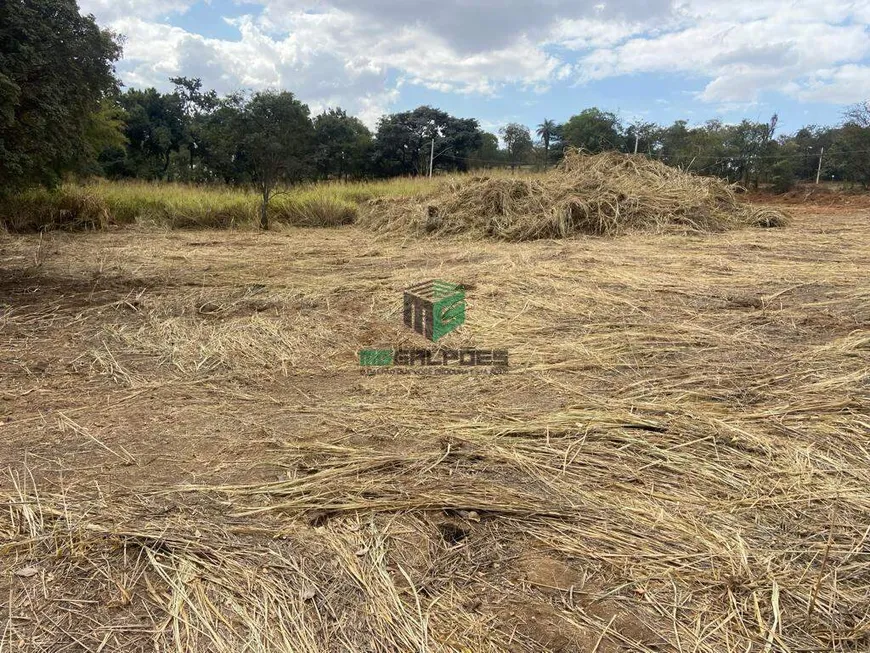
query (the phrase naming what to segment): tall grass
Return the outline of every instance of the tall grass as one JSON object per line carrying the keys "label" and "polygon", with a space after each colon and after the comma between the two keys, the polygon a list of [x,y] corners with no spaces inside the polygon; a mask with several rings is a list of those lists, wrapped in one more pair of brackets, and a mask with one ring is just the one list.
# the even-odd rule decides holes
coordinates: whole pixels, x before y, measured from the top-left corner
{"label": "tall grass", "polygon": [[[80,229],[100,229],[112,224],[125,225],[137,224],[173,228],[228,228],[258,225],[260,196],[252,190],[222,186],[197,186],[173,183],[95,181],[87,184],[66,184],[53,191],[34,189],[0,202],[0,225],[11,231],[34,231],[51,228]],[[271,221],[298,226],[335,226],[355,221],[360,203],[376,198],[426,195],[437,186],[436,180],[421,178],[397,178],[388,180],[361,182],[325,182],[305,184],[284,189],[270,202],[269,211]]]}

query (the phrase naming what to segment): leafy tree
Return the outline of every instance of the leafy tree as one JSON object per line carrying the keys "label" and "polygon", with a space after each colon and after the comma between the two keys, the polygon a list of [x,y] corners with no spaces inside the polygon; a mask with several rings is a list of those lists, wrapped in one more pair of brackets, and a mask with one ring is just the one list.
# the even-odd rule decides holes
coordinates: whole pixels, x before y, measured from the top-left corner
{"label": "leafy tree", "polygon": [[54,185],[64,172],[81,168],[92,154],[87,138],[87,130],[102,119],[91,117],[101,110],[101,102],[117,90],[117,82],[114,76],[114,62],[120,57],[121,47],[113,34],[98,27],[93,17],[80,15],[75,0],[3,0],[0,4],[0,191],[36,184]]}
{"label": "leafy tree", "polygon": [[730,159],[724,143],[729,131],[720,121],[712,120],[699,127],[689,128],[685,120],[679,120],[669,127],[660,131],[657,157],[669,165],[700,174],[709,174],[727,177],[730,173]]}
{"label": "leafy tree", "polygon": [[188,151],[188,176],[192,175],[194,169],[197,152],[203,153],[204,137],[204,117],[218,106],[219,100],[214,90],[203,92],[201,78],[174,77],[169,80],[175,87],[175,94],[179,99],[184,117],[184,132],[181,145],[186,147]]}
{"label": "leafy tree", "polygon": [[604,112],[597,108],[589,108],[570,118],[563,127],[562,136],[565,144],[574,147],[581,148],[593,153],[597,153],[609,150],[618,150],[622,149],[623,140],[621,134],[621,125],[616,115],[610,112]]}
{"label": "leafy tree", "polygon": [[483,140],[483,136],[476,119],[463,119],[450,117],[442,129],[440,138],[436,140],[436,157],[443,154],[444,158],[436,158],[434,164],[440,168],[451,170],[467,171],[469,167],[468,160],[470,154],[481,147]]}
{"label": "leafy tree", "polygon": [[801,129],[792,136],[782,139],[783,143],[791,141],[796,145],[796,162],[795,166],[796,176],[800,179],[809,180],[815,178],[822,149],[830,152],[838,131],[833,128],[810,125]]}
{"label": "leafy tree", "polygon": [[227,184],[250,183],[250,174],[242,147],[244,138],[245,128],[243,113],[247,99],[242,93],[233,93],[218,100],[217,106],[209,113],[205,114],[201,119],[202,155],[205,177],[223,180]]}
{"label": "leafy tree", "polygon": [[677,167],[686,168],[685,163],[692,147],[692,137],[688,127],[688,123],[684,120],[677,120],[669,127],[663,129],[660,136],[661,142],[660,157],[664,162]]}
{"label": "leafy tree", "polygon": [[127,115],[125,135],[128,140],[128,160],[122,174],[150,179],[167,179],[172,152],[178,152],[188,139],[187,120],[184,111],[184,102],[178,94],[163,94],[152,88],[143,90],[131,89],[120,96],[120,103]]}
{"label": "leafy tree", "polygon": [[545,119],[537,128],[536,133],[543,143],[544,149],[544,159],[545,165],[549,163],[550,146],[551,142],[557,138],[558,134],[558,126],[553,120]]}
{"label": "leafy tree", "polygon": [[661,137],[662,129],[654,123],[650,122],[638,122],[630,125],[625,131],[624,139],[626,151],[633,153],[645,153],[649,155],[653,155],[661,148]]}
{"label": "leafy tree", "polygon": [[724,144],[730,155],[731,172],[728,176],[740,180],[744,186],[748,186],[751,179],[754,179],[754,184],[757,188],[759,175],[764,163],[762,157],[769,155],[767,144],[771,141],[778,117],[774,115],[770,123],[762,123],[743,120],[739,125],[732,127],[727,130]]}
{"label": "leafy tree", "polygon": [[100,104],[98,110],[91,114],[88,118],[84,133],[84,140],[86,151],[86,157],[89,162],[83,171],[93,174],[106,174],[106,169],[103,164],[104,160],[111,160],[112,155],[116,159],[124,160],[127,141],[125,133],[127,114],[114,99],[106,98]]}
{"label": "leafy tree", "polygon": [[826,153],[827,161],[825,171],[853,184],[859,184],[866,189],[870,184],[870,157],[867,153],[870,149],[870,121],[866,127],[857,121],[851,121],[855,117],[847,116],[850,120],[837,130],[834,140],[829,150],[830,156]]}
{"label": "leafy tree", "polygon": [[481,144],[479,148],[473,151],[469,160],[471,168],[487,168],[499,164],[503,159],[502,153],[499,147],[499,140],[497,135],[484,131],[481,135]]}
{"label": "leafy tree", "polygon": [[368,157],[373,141],[371,132],[359,119],[348,115],[345,111],[340,109],[329,109],[315,118],[313,123],[316,143],[315,164],[320,175],[326,178],[333,177],[362,176],[366,170]]}
{"label": "leafy tree", "polygon": [[785,193],[791,190],[795,184],[795,177],[796,147],[792,143],[782,148],[781,157],[772,164],[770,168],[770,181],[772,185],[772,190],[776,193]]}
{"label": "leafy tree", "polygon": [[529,153],[533,151],[533,145],[529,129],[525,126],[518,123],[511,123],[501,128],[499,132],[505,145],[511,164],[512,170],[519,163],[524,162]]}
{"label": "leafy tree", "polygon": [[456,118],[445,112],[428,106],[422,106],[411,111],[384,116],[379,122],[375,138],[375,156],[379,163],[379,173],[386,175],[421,174],[428,171],[433,139],[436,158],[433,165],[439,169],[466,170],[468,156],[482,145],[482,135],[476,120]]}
{"label": "leafy tree", "polygon": [[242,109],[240,123],[243,131],[240,135],[241,148],[251,176],[262,199],[260,213],[260,226],[264,229],[269,229],[268,205],[275,193],[277,186],[282,183],[291,183],[301,180],[308,171],[314,148],[314,131],[309,115],[309,108],[294,97],[292,93],[286,92],[263,92],[255,94]]}

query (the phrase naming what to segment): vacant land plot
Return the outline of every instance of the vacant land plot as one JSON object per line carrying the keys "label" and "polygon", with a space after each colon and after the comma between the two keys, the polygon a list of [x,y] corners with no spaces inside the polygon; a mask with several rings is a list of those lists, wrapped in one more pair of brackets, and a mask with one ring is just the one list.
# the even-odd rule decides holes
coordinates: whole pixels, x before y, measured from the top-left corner
{"label": "vacant land plot", "polygon": [[[870,223],[865,211],[796,209],[790,227],[699,236],[651,235],[523,243],[379,238],[357,227],[276,233],[114,231],[92,234],[0,237],[0,651],[793,651],[866,651],[870,646]],[[356,355],[360,348],[427,345],[402,324],[402,288],[433,277],[467,286],[467,323],[442,341],[443,345],[509,349],[510,373],[502,375],[361,376]]]}

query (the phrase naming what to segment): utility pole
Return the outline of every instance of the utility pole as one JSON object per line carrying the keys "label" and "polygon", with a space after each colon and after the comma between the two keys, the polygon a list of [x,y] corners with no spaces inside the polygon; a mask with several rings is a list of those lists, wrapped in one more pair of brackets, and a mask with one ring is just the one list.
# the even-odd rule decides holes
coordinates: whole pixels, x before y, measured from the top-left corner
{"label": "utility pole", "polygon": [[816,178],[815,182],[817,186],[819,183],[820,174],[822,163],[822,159],[824,152],[824,147],[822,147],[821,150],[820,154],[819,161]]}
{"label": "utility pole", "polygon": [[635,133],[635,137],[634,154],[636,155],[638,152],[639,137],[639,133],[637,132]]}
{"label": "utility pole", "polygon": [[431,143],[430,155],[429,172],[428,176],[431,178],[433,173],[434,153],[434,145],[435,141],[433,136]]}

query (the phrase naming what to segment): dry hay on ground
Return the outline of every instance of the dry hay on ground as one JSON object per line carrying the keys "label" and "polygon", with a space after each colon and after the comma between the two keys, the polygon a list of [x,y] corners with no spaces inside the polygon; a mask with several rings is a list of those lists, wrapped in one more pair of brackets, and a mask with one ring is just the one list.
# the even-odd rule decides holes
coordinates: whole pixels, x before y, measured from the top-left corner
{"label": "dry hay on ground", "polygon": [[777,205],[810,205],[817,207],[841,208],[844,210],[870,208],[870,195],[866,188],[834,187],[827,185],[817,185],[810,183],[800,183],[787,192],[778,194],[763,190],[754,192],[749,195],[750,200],[754,202]]}
{"label": "dry hay on ground", "polygon": [[717,232],[748,226],[772,227],[785,225],[787,219],[783,212],[739,202],[733,187],[717,178],[697,176],[646,158],[609,152],[591,156],[570,150],[555,171],[532,177],[483,177],[457,178],[445,183],[433,196],[374,200],[363,207],[360,223],[379,232],[398,231],[444,235],[464,234],[514,241],[548,238],[564,238],[576,235],[619,235],[634,232]]}
{"label": "dry hay on ground", "polygon": [[[870,286],[870,227],[862,213],[799,217],[794,227],[774,232],[738,231],[709,240],[675,235],[529,243],[455,242],[371,243],[361,229],[263,234],[220,232],[128,232],[0,238],[0,504],[0,648],[4,651],[327,652],[730,653],[825,650],[862,653],[870,649]],[[401,289],[432,276],[445,276],[468,287],[468,320],[445,344],[510,349],[512,372],[494,377],[360,377],[356,349],[393,344],[426,346],[402,325]]]}

